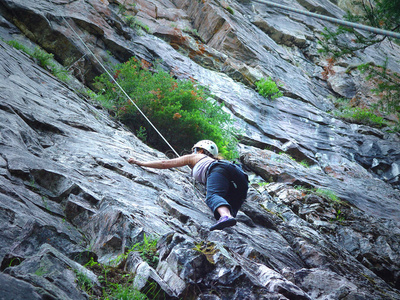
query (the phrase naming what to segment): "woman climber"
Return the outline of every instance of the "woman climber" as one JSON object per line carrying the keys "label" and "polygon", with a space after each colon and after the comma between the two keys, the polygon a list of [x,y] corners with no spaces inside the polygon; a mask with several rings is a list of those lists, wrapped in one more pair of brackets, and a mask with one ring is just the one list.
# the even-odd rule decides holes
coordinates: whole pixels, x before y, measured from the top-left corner
{"label": "woman climber", "polygon": [[201,140],[192,147],[192,153],[175,159],[144,162],[138,161],[132,158],[128,159],[129,163],[141,166],[162,169],[166,169],[176,167],[181,167],[187,165],[192,169],[192,176],[198,181],[206,185],[206,203],[214,214],[214,217],[218,220],[216,224],[211,227],[210,230],[220,230],[224,228],[236,225],[237,222],[235,218],[247,195],[248,185],[248,180],[247,176],[240,167],[227,161],[223,161],[216,158],[218,154],[218,148],[215,143],[209,140]]}

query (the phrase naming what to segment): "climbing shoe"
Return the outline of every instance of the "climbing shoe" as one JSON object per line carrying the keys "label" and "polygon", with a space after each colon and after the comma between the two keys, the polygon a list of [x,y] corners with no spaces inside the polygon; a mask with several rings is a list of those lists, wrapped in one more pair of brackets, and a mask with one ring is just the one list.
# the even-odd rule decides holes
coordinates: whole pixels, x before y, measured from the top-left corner
{"label": "climbing shoe", "polygon": [[237,222],[235,218],[226,216],[222,217],[221,217],[216,224],[210,227],[210,231],[217,230],[221,230],[227,227],[233,226],[236,225]]}

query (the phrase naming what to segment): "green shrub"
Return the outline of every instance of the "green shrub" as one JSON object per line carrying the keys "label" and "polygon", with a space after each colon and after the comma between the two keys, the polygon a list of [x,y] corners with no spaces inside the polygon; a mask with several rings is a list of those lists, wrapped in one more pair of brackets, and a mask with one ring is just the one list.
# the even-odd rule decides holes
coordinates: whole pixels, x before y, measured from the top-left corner
{"label": "green shrub", "polygon": [[321,189],[319,188],[314,192],[318,195],[326,198],[332,202],[336,203],[340,203],[341,201],[340,199],[333,191]]}
{"label": "green shrub", "polygon": [[272,99],[274,99],[283,95],[281,91],[279,89],[276,84],[272,79],[270,76],[269,78],[265,79],[261,79],[255,83],[258,93],[263,96],[267,98],[269,97]]}
{"label": "green shrub", "polygon": [[145,127],[142,126],[137,130],[136,135],[137,137],[144,142],[148,141],[147,140],[147,133]]}
{"label": "green shrub", "polygon": [[303,167],[308,168],[310,167],[309,163],[305,160],[302,160],[300,163]]}
{"label": "green shrub", "polygon": [[126,24],[132,28],[133,29],[138,30],[142,29],[146,32],[148,33],[152,33],[149,26],[146,25],[140,21],[134,16],[129,15],[124,17]]}
{"label": "green shrub", "polygon": [[124,286],[117,284],[115,284],[111,290],[107,298],[109,300],[147,300],[149,299],[146,294],[141,293],[141,292],[131,286]]}
{"label": "green shrub", "polygon": [[[398,131],[400,127],[400,74],[389,68],[389,58],[390,56],[387,52],[385,62],[381,65],[376,65],[370,62],[359,65],[358,69],[367,76],[365,78],[369,85],[375,87],[370,91],[379,96],[378,106],[381,113],[397,115],[397,122],[392,122],[394,127],[394,131]],[[375,47],[385,40],[389,39],[393,42],[393,38],[375,33],[360,33],[357,29],[340,25],[335,29],[330,29],[326,28],[321,32],[322,38],[317,42],[322,46],[318,51],[335,59],[342,57],[352,57],[357,56],[359,51],[363,52],[368,48]],[[378,28],[399,32],[400,26],[400,9],[399,11],[400,0],[379,0],[375,1],[352,1],[359,12],[355,15],[349,11],[343,16],[345,20],[367,25]],[[394,43],[399,43],[400,40],[394,39]]]}
{"label": "green shrub", "polygon": [[37,63],[42,67],[50,70],[52,74],[62,81],[68,81],[68,73],[66,69],[57,65],[54,61],[54,55],[45,51],[41,47],[37,47],[32,51],[27,47],[16,41],[12,40],[7,42],[7,43],[15,48],[24,52],[30,56],[36,59]]}
{"label": "green shrub", "polygon": [[372,92],[380,97],[378,104],[378,106],[382,112],[391,113],[397,114],[400,122],[400,74],[387,69],[388,59],[387,57],[383,65],[377,66],[371,63],[363,64],[357,67],[362,73],[367,75],[365,79],[376,83],[376,87],[370,91]]}
{"label": "green shrub", "polygon": [[[133,287],[133,281],[136,275],[123,270],[125,269],[126,260],[122,265],[116,264],[111,261],[112,265],[106,265],[95,261],[92,257],[89,262],[84,266],[89,269],[97,276],[100,286],[94,285],[86,275],[76,270],[75,270],[77,285],[88,294],[90,299],[124,300],[142,300],[153,299],[156,297],[150,297],[158,294],[160,290],[157,290],[157,286],[155,283],[151,283],[149,288],[143,293]],[[126,255],[124,254],[122,259],[126,259]]]}
{"label": "green shrub", "polygon": [[93,289],[93,285],[94,286],[92,282],[88,277],[87,275],[75,269],[74,271],[75,273],[77,283],[80,288],[87,293],[91,293]]}
{"label": "green shrub", "polygon": [[11,41],[7,41],[7,44],[13,47],[18,50],[20,50],[26,53],[31,56],[32,54],[30,50],[25,46],[18,42],[14,40],[9,40]]}
{"label": "green shrub", "polygon": [[32,54],[33,57],[37,59],[39,65],[45,68],[52,65],[53,64],[52,62],[54,55],[50,53],[48,53],[39,47],[34,48],[34,52]]}
{"label": "green shrub", "polygon": [[[237,141],[234,134],[233,121],[229,114],[223,111],[222,105],[217,103],[207,89],[189,80],[177,80],[157,66],[155,73],[148,71],[149,63],[132,58],[128,62],[114,66],[114,75],[120,85],[142,111],[175,149],[179,152],[190,150],[194,143],[203,139],[212,139],[220,149],[220,153],[228,159],[234,158]],[[104,74],[95,79],[95,85],[100,92],[98,98],[104,107],[110,110],[135,132],[142,131],[141,126],[145,128],[148,143],[161,151],[168,151],[169,147],[166,144],[144,118],[133,104],[125,96],[116,85]]]}
{"label": "green shrub", "polygon": [[139,252],[141,258],[151,266],[155,268],[156,268],[159,259],[157,251],[157,245],[158,239],[153,237],[147,237],[144,233],[143,241],[136,244],[128,251],[128,253],[132,251]]}
{"label": "green shrub", "polygon": [[234,10],[230,7],[228,6],[226,9],[229,13],[233,15],[234,14]]}
{"label": "green shrub", "polygon": [[339,112],[336,112],[335,115],[339,117],[348,121],[360,124],[371,125],[369,126],[382,127],[388,124],[386,122],[382,117],[378,116],[374,113],[368,109],[364,108],[355,107],[353,108],[348,107]]}

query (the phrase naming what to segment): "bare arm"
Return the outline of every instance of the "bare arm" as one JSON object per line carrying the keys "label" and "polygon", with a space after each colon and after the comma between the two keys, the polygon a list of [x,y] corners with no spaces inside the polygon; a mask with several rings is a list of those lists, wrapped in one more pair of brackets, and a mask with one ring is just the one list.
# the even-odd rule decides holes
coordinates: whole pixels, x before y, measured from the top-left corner
{"label": "bare arm", "polygon": [[199,154],[193,154],[195,153],[187,155],[178,158],[166,160],[162,160],[152,161],[145,162],[139,161],[133,158],[128,159],[128,163],[135,164],[141,166],[154,168],[161,169],[167,169],[175,167],[181,167],[187,165],[193,169],[194,165],[205,155]]}

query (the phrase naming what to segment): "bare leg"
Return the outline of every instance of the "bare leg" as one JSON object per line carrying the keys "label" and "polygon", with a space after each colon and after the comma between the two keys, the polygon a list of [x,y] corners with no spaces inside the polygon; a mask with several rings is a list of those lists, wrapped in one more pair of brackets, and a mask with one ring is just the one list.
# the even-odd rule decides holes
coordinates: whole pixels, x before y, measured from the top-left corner
{"label": "bare leg", "polygon": [[220,215],[222,217],[226,216],[231,217],[231,213],[229,207],[227,206],[219,206],[217,209],[217,211]]}
{"label": "bare leg", "polygon": [[230,227],[236,225],[237,221],[232,216],[230,210],[228,206],[222,205],[217,208],[217,211],[220,215],[221,216],[218,222],[214,225],[210,227],[210,231],[215,230],[221,230],[227,227]]}

